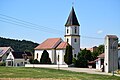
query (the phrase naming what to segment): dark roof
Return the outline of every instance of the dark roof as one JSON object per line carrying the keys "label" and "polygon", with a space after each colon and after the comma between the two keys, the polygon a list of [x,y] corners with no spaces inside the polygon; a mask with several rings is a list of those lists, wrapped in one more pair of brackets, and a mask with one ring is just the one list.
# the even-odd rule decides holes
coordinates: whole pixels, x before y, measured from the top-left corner
{"label": "dark roof", "polygon": [[71,26],[80,26],[78,21],[73,7],[72,8],[72,9],[67,20],[66,24],[65,25],[66,27]]}
{"label": "dark roof", "polygon": [[24,58],[23,54],[24,55],[31,56],[33,55],[29,52],[12,52],[12,53],[15,59],[16,58]]}
{"label": "dark roof", "polygon": [[115,35],[108,35],[105,37],[114,38],[118,39],[119,38]]}
{"label": "dark roof", "polygon": [[26,56],[31,56],[33,55],[29,52],[24,52],[28,55]]}
{"label": "dark roof", "polygon": [[16,58],[23,58],[22,54],[24,54],[24,52],[12,52],[12,53],[15,59]]}

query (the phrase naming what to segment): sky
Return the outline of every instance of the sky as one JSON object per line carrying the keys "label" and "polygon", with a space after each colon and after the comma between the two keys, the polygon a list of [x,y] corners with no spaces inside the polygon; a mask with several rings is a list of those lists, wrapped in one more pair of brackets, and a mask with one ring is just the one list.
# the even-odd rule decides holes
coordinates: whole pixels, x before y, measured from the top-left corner
{"label": "sky", "polygon": [[22,39],[27,40],[35,42],[40,43],[47,39],[48,38],[62,38],[64,41],[65,30],[65,26],[64,26],[71,10],[73,5],[75,10],[78,20],[80,24],[80,45],[82,48],[89,47],[97,46],[101,44],[104,44],[104,39],[106,35],[117,35],[120,39],[120,0],[0,0],[0,37],[8,38],[13,39],[24,40]]}

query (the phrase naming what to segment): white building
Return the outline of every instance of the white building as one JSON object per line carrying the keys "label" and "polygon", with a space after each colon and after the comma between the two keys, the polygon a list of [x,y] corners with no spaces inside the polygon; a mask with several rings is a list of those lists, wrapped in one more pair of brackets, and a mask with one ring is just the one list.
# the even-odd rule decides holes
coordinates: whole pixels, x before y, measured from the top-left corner
{"label": "white building", "polygon": [[100,54],[98,57],[98,59],[96,59],[96,68],[97,70],[101,70],[102,66],[104,67],[104,71],[107,72],[105,73],[112,72],[118,69],[118,66],[120,66],[119,62],[120,64],[120,49],[118,47],[118,40],[117,36],[113,35],[107,35],[105,38],[105,45],[104,43],[105,47],[105,53]]}
{"label": "white building", "polygon": [[14,50],[10,47],[0,47],[0,62],[5,62],[8,55],[9,55],[10,51],[12,51]]}
{"label": "white building", "polygon": [[49,58],[50,57],[52,63],[56,64],[56,59],[57,61],[56,57],[57,59],[56,54],[56,49],[58,45],[62,42],[62,39],[60,38],[49,38],[35,48],[35,50],[34,59],[38,59],[36,60],[40,61],[41,57],[42,54],[45,49],[49,54]]}
{"label": "white building", "polygon": [[10,52],[8,56],[7,57],[6,62],[6,66],[24,66],[25,64],[29,64],[29,59],[33,58],[32,57],[32,54],[29,52]]}
{"label": "white building", "polygon": [[72,44],[72,46],[74,49],[74,56],[78,55],[78,52],[80,52],[80,41],[79,28],[80,25],[78,21],[73,7],[72,8],[72,9],[70,13],[66,23],[65,26],[65,37],[64,35],[65,39],[65,42],[68,42],[71,46]]}
{"label": "white building", "polygon": [[98,70],[102,70],[102,68],[104,64],[104,53],[100,54],[98,57],[97,55],[98,59],[94,60],[96,61],[96,69]]}
{"label": "white building", "polygon": [[[75,12],[73,6],[72,9],[65,25],[65,34],[64,38],[65,36],[65,41],[64,41],[60,38],[49,38],[35,48],[34,59],[38,59],[36,60],[40,61],[41,56],[44,50],[47,50],[48,54],[49,52],[49,56],[50,58],[52,63],[55,64],[59,64],[57,63],[61,64],[65,64],[64,61],[65,49],[68,43],[69,44],[73,47],[74,51],[73,49],[73,57],[77,58],[76,57],[78,53],[79,51],[80,53],[80,42],[79,27],[81,25],[79,25]],[[58,59],[59,57],[59,61],[58,63]]]}
{"label": "white building", "polygon": [[104,68],[106,73],[111,72],[112,72],[118,69],[118,37],[115,35],[107,35],[105,38],[105,55],[104,64]]}

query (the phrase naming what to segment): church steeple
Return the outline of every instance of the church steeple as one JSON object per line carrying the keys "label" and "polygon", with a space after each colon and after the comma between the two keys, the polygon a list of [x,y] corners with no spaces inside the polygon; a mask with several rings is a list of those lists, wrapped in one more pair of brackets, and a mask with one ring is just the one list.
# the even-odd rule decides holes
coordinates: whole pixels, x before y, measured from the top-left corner
{"label": "church steeple", "polygon": [[75,13],[74,8],[73,6],[72,9],[67,20],[66,24],[65,25],[66,27],[71,26],[80,26]]}
{"label": "church steeple", "polygon": [[77,58],[75,57],[79,54],[77,53],[80,52],[80,41],[79,28],[80,25],[78,21],[73,7],[72,8],[72,9],[70,13],[66,23],[65,26],[65,34],[64,38],[65,36],[65,41],[69,43],[74,49],[74,53],[73,54],[75,58]]}

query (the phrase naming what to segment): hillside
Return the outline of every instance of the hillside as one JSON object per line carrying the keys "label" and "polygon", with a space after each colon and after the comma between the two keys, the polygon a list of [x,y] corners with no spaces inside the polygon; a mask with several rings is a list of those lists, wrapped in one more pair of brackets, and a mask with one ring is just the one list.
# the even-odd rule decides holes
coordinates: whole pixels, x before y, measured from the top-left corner
{"label": "hillside", "polygon": [[9,46],[13,48],[15,52],[16,51],[27,51],[34,52],[34,48],[39,44],[37,43],[35,43],[31,41],[21,40],[9,39],[0,37],[0,47],[8,47]]}

